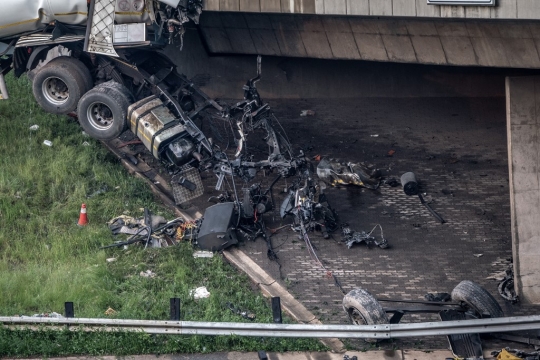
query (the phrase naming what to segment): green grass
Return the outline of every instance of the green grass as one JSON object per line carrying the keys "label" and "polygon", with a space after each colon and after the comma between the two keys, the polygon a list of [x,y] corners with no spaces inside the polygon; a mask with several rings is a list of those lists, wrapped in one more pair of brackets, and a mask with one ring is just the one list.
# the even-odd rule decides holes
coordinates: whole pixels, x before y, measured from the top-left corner
{"label": "green grass", "polygon": [[[11,100],[0,101],[0,316],[28,315],[55,311],[63,314],[64,302],[73,300],[77,317],[101,318],[109,307],[115,310],[118,318],[167,320],[169,311],[169,298],[181,297],[182,319],[196,321],[246,321],[225,308],[227,301],[256,314],[258,322],[272,322],[269,301],[251,290],[246,276],[237,272],[219,256],[209,259],[193,259],[191,245],[186,243],[165,249],[145,249],[133,245],[127,250],[119,249],[99,250],[99,246],[111,244],[114,240],[105,223],[110,219],[125,212],[142,217],[141,208],[148,207],[153,212],[172,218],[155,200],[143,182],[128,175],[116,158],[105,151],[98,142],[84,136],[76,121],[64,116],[56,116],[43,113],[33,99],[29,82],[24,78],[17,80],[10,75],[6,78]],[[0,355],[15,356],[51,356],[85,354],[89,355],[219,351],[232,350],[254,351],[317,350],[323,348],[316,340],[294,339],[270,339],[227,337],[187,337],[116,333],[109,335],[102,333],[90,334],[80,331],[15,331],[0,327]],[[195,301],[189,297],[189,290],[201,286],[206,286],[212,295],[207,299]],[[86,203],[90,224],[83,228],[76,227],[81,203]],[[140,271],[152,270],[157,276],[151,279],[139,276]],[[109,191],[90,198],[86,196],[106,187]],[[43,144],[44,139],[53,141],[52,148]],[[39,131],[28,130],[34,124],[39,125]],[[109,257],[118,258],[113,262],[106,262]]]}

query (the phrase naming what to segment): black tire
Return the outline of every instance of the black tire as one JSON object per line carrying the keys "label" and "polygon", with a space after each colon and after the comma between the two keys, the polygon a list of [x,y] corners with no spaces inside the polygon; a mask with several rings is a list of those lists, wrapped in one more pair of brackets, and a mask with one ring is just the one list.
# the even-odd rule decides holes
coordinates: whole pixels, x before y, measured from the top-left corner
{"label": "black tire", "polygon": [[100,87],[116,89],[117,90],[122,94],[124,95],[125,99],[130,105],[135,102],[134,97],[130,91],[123,85],[113,80],[112,80],[105,82],[98,85],[95,87]]}
{"label": "black tire", "polygon": [[126,129],[127,123],[127,109],[130,104],[125,94],[120,90],[116,88],[98,86],[86,93],[79,102],[78,107],[78,116],[80,124],[88,135],[99,140],[110,140],[116,138]]}
{"label": "black tire", "polygon": [[55,61],[46,65],[37,72],[33,79],[33,91],[34,97],[40,106],[47,112],[55,114],[67,114],[75,110],[80,99],[86,91],[86,84],[78,69],[69,61]]}
{"label": "black tire", "polygon": [[342,304],[344,309],[352,323],[358,325],[366,325],[387,324],[389,320],[386,313],[376,298],[367,291],[361,288],[352,290],[344,296]]}
{"label": "black tire", "polygon": [[85,89],[83,94],[85,93],[94,87],[94,83],[90,71],[82,61],[72,57],[66,56],[60,56],[50,61],[47,65],[54,64],[60,64],[64,63],[76,70],[82,79],[84,83],[84,89]]}
{"label": "black tire", "polygon": [[472,309],[477,312],[480,317],[487,313],[492,318],[504,317],[503,310],[493,296],[487,291],[479,285],[469,280],[464,280],[457,285],[453,290],[451,295],[452,301],[459,302],[463,302],[469,306]]}

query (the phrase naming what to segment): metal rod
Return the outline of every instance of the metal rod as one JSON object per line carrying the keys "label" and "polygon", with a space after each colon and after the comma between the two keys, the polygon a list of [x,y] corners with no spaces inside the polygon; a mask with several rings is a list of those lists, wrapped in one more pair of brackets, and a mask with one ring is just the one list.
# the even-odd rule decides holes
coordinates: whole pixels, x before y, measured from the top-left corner
{"label": "metal rod", "polygon": [[0,317],[0,322],[11,327],[15,324],[22,326],[26,324],[48,324],[55,325],[68,324],[73,326],[78,325],[83,325],[82,330],[94,331],[96,327],[100,329],[108,330],[112,327],[119,330],[132,331],[140,331],[153,334],[209,335],[227,335],[281,337],[320,338],[370,338],[383,339],[409,337],[500,332],[540,329],[540,315],[530,316],[453,321],[400,324],[366,325],[324,325],[288,324],[232,323],[177,321],[132,320],[114,319],[62,318],[8,317]]}
{"label": "metal rod", "polygon": [[460,304],[461,303],[455,302],[440,302],[432,301],[412,300],[405,300],[393,299],[381,298],[377,298],[377,301],[382,302],[391,302],[406,303],[421,304],[439,306],[459,306]]}

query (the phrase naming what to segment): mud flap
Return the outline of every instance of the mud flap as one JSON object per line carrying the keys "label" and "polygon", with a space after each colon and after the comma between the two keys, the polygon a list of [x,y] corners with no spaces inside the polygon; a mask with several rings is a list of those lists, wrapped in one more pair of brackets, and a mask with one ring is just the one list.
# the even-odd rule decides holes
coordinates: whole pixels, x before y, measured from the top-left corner
{"label": "mud flap", "polygon": [[[484,359],[481,341],[479,334],[457,334],[447,336],[453,355],[458,358],[471,359]],[[446,310],[440,312],[439,315],[442,321],[466,320],[473,319],[475,318],[466,314],[466,313],[454,310]]]}

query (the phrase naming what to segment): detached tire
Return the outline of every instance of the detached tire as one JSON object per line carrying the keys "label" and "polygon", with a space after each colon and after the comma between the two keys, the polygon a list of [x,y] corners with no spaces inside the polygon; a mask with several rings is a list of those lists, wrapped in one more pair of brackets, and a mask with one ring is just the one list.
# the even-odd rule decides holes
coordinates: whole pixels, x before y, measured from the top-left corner
{"label": "detached tire", "polygon": [[504,316],[503,310],[491,294],[479,285],[471,281],[465,280],[457,285],[451,293],[452,301],[460,302],[459,301],[463,302],[478,313],[482,317],[483,314],[489,314],[491,318],[496,318]]}
{"label": "detached tire", "polygon": [[130,99],[122,89],[118,87],[110,87],[98,86],[85,94],[78,103],[78,116],[80,124],[88,135],[98,140],[110,140],[116,138],[126,129],[127,123],[127,109],[130,104]]}
{"label": "detached tire", "polygon": [[64,61],[66,60],[61,57],[52,61],[39,70],[35,76],[32,83],[34,97],[40,106],[47,112],[55,114],[67,114],[75,110],[79,101],[84,93],[88,90],[86,81],[81,74],[81,71],[76,64],[75,59]]}
{"label": "detached tire", "polygon": [[[376,298],[367,291],[361,288],[352,290],[344,296],[342,304],[343,304],[343,308],[347,314],[352,324],[359,325],[367,325],[388,324],[389,320],[386,313]],[[371,343],[377,342],[379,340],[369,338],[364,340]]]}

